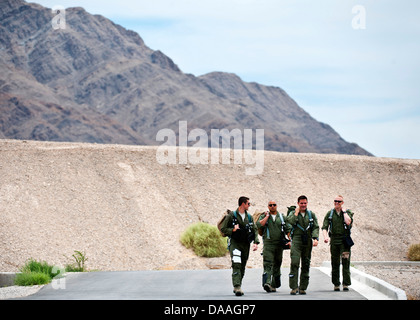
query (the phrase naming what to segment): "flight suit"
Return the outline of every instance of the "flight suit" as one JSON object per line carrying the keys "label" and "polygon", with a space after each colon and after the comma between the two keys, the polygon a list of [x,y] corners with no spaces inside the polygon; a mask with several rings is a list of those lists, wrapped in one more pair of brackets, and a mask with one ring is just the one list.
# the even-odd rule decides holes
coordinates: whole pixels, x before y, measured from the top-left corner
{"label": "flight suit", "polygon": [[[332,227],[329,231],[330,242],[331,264],[332,270],[331,274],[332,282],[337,288],[340,284],[340,259],[342,264],[343,286],[347,286],[351,285],[350,265],[351,249],[345,245],[343,239],[346,232],[344,226],[344,217],[342,212],[338,213],[333,208],[332,223]],[[331,212],[331,210],[325,215],[322,227],[323,230],[328,230],[330,226],[329,223],[329,219]],[[349,210],[346,211],[351,219],[351,222],[349,226],[349,230],[352,226],[353,222],[353,213]],[[349,252],[348,257],[342,254],[345,252]]]}
{"label": "flight suit", "polygon": [[263,268],[264,268],[262,285],[268,284],[273,288],[279,288],[281,285],[281,267],[283,256],[283,250],[282,242],[287,234],[291,232],[291,225],[286,222],[286,217],[282,215],[284,223],[285,222],[282,233],[282,220],[280,216],[282,214],[277,212],[275,216],[275,220],[270,216],[264,226],[261,225],[260,221],[265,218],[266,214],[262,214],[256,224],[258,229],[264,229],[263,236]]}
{"label": "flight suit", "polygon": [[[304,218],[300,212],[296,217],[293,211],[289,213],[286,219],[287,222],[292,225],[293,229],[292,235],[291,258],[291,262],[289,278],[289,285],[292,290],[299,288],[299,290],[306,290],[309,284],[309,275],[311,259],[312,245],[312,239],[319,239],[319,225],[315,213],[311,211],[313,222],[312,230],[309,226],[310,222],[309,219],[308,210],[306,210]],[[298,285],[299,270],[300,262],[301,266],[300,282]],[[298,223],[304,230],[300,229],[297,225]]]}
{"label": "flight suit", "polygon": [[[232,283],[234,287],[240,287],[245,273],[246,264],[249,256],[250,244],[252,241],[256,244],[259,244],[258,232],[251,215],[246,212],[244,221],[237,210],[229,214],[224,221],[220,230],[230,238],[229,250],[232,263]],[[239,225],[239,230],[233,232],[234,224],[234,215],[236,211],[236,220]],[[248,225],[249,233],[247,230],[247,224]],[[252,240],[251,242],[248,239]]]}

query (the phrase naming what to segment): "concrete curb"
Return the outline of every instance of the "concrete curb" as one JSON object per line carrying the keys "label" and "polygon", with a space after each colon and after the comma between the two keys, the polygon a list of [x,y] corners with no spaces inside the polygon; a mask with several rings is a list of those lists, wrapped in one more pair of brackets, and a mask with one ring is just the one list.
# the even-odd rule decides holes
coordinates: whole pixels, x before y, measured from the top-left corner
{"label": "concrete curb", "polygon": [[17,272],[0,272],[0,288],[5,287],[12,286],[14,285],[14,281],[16,277]]}
{"label": "concrete curb", "polygon": [[367,285],[384,294],[393,300],[407,300],[406,294],[403,290],[396,287],[380,279],[365,273],[355,268],[351,267],[351,277],[356,280]]}
{"label": "concrete curb", "polygon": [[[361,284],[366,286],[378,292],[379,295],[372,294],[371,292],[359,292],[364,295],[370,299],[374,299],[381,300],[381,295],[391,300],[407,300],[407,297],[405,291],[390,284],[383,280],[373,276],[365,273],[353,267],[350,267],[352,282],[352,284],[354,280]],[[327,269],[331,272],[331,261],[324,261],[322,264],[321,269]],[[365,264],[373,264],[377,265],[383,263],[390,263],[388,262],[368,262]],[[360,265],[365,263],[363,262],[351,263],[355,265],[357,264]],[[355,290],[359,291],[357,286],[352,285],[355,289]],[[397,266],[398,262],[391,262],[393,264]]]}

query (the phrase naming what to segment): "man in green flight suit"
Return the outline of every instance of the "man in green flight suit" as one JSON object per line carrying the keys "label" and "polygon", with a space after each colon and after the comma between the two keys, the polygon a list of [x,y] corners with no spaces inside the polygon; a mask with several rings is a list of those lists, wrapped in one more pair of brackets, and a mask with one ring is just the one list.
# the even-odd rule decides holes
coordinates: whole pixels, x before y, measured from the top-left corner
{"label": "man in green flight suit", "polygon": [[291,225],[285,222],[286,218],[285,216],[277,211],[277,206],[276,201],[273,200],[268,202],[268,211],[260,215],[258,222],[256,224],[258,229],[263,229],[263,266],[264,270],[262,284],[263,282],[263,288],[268,292],[276,292],[276,288],[281,287],[281,267],[283,256],[283,252],[284,248],[290,246],[290,240],[287,238],[287,234],[291,232]]}
{"label": "man in green flight suit", "polygon": [[349,291],[348,286],[351,286],[350,261],[351,250],[344,240],[345,236],[349,236],[353,221],[353,213],[349,210],[344,210],[342,206],[344,205],[343,197],[340,195],[334,199],[334,208],[327,212],[324,218],[322,229],[325,243],[330,243],[331,262],[332,270],[331,274],[334,287],[334,291],[340,291],[340,259],[342,264],[343,287],[343,291]]}
{"label": "man in green flight suit", "polygon": [[[294,212],[290,212],[285,221],[292,225],[293,228],[292,233],[291,262],[289,278],[289,285],[292,290],[291,290],[290,294],[295,295],[299,292],[299,294],[306,294],[306,290],[309,284],[309,275],[311,259],[312,247],[318,245],[319,227],[317,219],[314,213],[307,209],[308,200],[306,196],[303,195],[298,198],[298,207]],[[301,261],[301,266],[300,283],[298,285],[299,267]]]}
{"label": "man in green flight suit", "polygon": [[240,296],[244,294],[241,288],[242,280],[244,276],[247,261],[249,256],[250,246],[251,242],[254,242],[253,247],[253,252],[258,249],[257,243],[259,245],[258,232],[252,217],[247,211],[250,205],[249,197],[240,197],[238,201],[238,209],[232,212],[226,217],[221,226],[221,231],[228,236],[230,240],[229,249],[232,262],[232,283],[234,287],[233,291],[236,296]]}

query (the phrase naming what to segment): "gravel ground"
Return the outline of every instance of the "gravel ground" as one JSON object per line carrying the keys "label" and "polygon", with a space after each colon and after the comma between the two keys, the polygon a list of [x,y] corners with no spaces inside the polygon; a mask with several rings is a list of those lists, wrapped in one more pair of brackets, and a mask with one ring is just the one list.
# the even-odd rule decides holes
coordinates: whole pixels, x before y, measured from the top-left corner
{"label": "gravel ground", "polygon": [[24,297],[31,295],[39,291],[43,286],[44,285],[41,285],[37,286],[29,286],[25,287],[21,286],[12,286],[8,287],[0,288],[0,300],[10,299]]}
{"label": "gravel ground", "polygon": [[385,265],[377,266],[379,265],[359,265],[355,267],[359,270],[383,280],[405,291],[408,300],[420,300],[420,264],[414,266],[403,265],[399,266]]}
{"label": "gravel ground", "polygon": [[[420,160],[409,160],[342,155],[264,152],[264,171],[258,175],[246,175],[246,169],[256,167],[244,161],[238,165],[232,152],[230,164],[162,164],[157,161],[157,147],[0,140],[0,247],[0,271],[15,272],[31,258],[62,267],[75,261],[71,257],[75,250],[83,251],[88,258],[87,267],[92,270],[112,271],[119,270],[178,270],[229,267],[229,258],[207,259],[198,257],[179,242],[180,235],[190,224],[201,221],[215,225],[227,209],[236,209],[238,196],[245,195],[252,199],[251,215],[256,210],[265,210],[269,199],[277,200],[280,212],[285,213],[288,206],[295,204],[298,196],[305,193],[309,199],[309,208],[317,215],[320,226],[336,195],[343,194],[345,201],[344,206],[354,211],[352,261],[405,261],[408,246],[420,242],[420,221],[417,207],[406,207],[420,194]],[[328,245],[324,244],[321,236],[319,245],[312,251],[312,266],[319,266],[330,258]],[[261,245],[257,252],[251,252],[248,267],[262,268]],[[290,264],[290,257],[285,255],[284,264]],[[414,283],[420,286],[418,279]]]}
{"label": "gravel ground", "polygon": [[[420,289],[419,285],[420,281],[420,265],[414,266],[382,266],[374,265],[366,266],[358,265],[357,269],[371,275],[381,279],[405,291],[408,300],[420,300]],[[0,300],[24,297],[34,294],[40,290],[44,285],[39,286],[33,286],[27,287],[15,286],[0,288]]]}

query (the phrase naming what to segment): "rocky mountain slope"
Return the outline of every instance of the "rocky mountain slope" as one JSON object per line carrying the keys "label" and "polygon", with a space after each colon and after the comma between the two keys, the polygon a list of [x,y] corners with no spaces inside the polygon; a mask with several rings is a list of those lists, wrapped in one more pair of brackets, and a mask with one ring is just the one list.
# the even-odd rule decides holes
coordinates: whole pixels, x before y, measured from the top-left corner
{"label": "rocky mountain slope", "polygon": [[[180,234],[192,223],[203,221],[215,225],[227,208],[236,209],[238,196],[249,196],[253,205],[250,211],[263,210],[270,199],[278,200],[280,212],[285,213],[286,207],[295,204],[297,197],[304,193],[309,199],[309,207],[321,221],[332,206],[334,197],[338,194],[344,195],[345,207],[353,210],[355,222],[352,233],[355,243],[352,253],[353,261],[405,260],[408,246],[420,242],[420,222],[418,209],[413,204],[420,191],[420,161],[359,156],[264,152],[264,170],[260,175],[246,176],[247,164],[178,164],[160,164],[156,160],[157,146],[139,146],[0,140],[0,265],[0,271],[16,271],[30,258],[45,260],[52,264],[63,265],[74,262],[71,256],[74,250],[83,250],[88,258],[87,267],[91,269],[112,270],[197,269],[229,266],[229,257],[210,259],[200,258],[179,243]],[[320,244],[313,252],[313,266],[329,259],[329,247],[320,238]],[[262,268],[261,248],[251,254],[249,267]],[[287,252],[284,256],[285,266],[291,261]]]}
{"label": "rocky mountain slope", "polygon": [[132,144],[157,144],[156,135],[159,130],[168,128],[178,132],[179,121],[187,121],[189,130],[200,128],[209,133],[211,129],[265,129],[265,149],[278,151],[355,154],[371,155],[356,144],[345,142],[329,125],[316,121],[280,88],[245,82],[233,74],[216,72],[197,77],[183,73],[171,59],[161,52],[148,48],[138,34],[126,29],[99,15],[91,15],[81,8],[66,8],[66,28],[55,30],[51,23],[55,15],[50,9],[20,0],[1,0],[0,8],[0,138]]}

